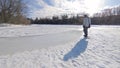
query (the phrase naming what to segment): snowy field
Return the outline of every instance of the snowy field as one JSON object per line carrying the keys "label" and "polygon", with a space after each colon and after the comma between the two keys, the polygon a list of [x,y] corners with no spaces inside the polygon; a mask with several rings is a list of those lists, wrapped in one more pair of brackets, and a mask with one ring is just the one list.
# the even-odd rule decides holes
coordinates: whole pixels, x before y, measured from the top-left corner
{"label": "snowy field", "polygon": [[88,39],[84,38],[83,39],[82,26],[74,25],[39,25],[19,26],[12,26],[8,25],[10,26],[5,26],[1,27],[0,25],[0,68],[120,68],[120,26],[92,26],[89,31],[89,37]]}

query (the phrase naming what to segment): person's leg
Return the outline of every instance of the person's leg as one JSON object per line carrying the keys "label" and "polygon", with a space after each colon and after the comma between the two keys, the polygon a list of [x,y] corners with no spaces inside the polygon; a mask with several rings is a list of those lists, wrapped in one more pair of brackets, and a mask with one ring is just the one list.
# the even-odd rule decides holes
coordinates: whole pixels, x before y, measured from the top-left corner
{"label": "person's leg", "polygon": [[88,28],[86,26],[86,32],[85,30],[86,34],[86,38],[88,35]]}
{"label": "person's leg", "polygon": [[83,28],[84,33],[84,37],[87,37],[88,33],[88,28],[87,27],[83,27],[84,29]]}
{"label": "person's leg", "polygon": [[87,27],[83,26],[84,38],[86,35],[86,28]]}

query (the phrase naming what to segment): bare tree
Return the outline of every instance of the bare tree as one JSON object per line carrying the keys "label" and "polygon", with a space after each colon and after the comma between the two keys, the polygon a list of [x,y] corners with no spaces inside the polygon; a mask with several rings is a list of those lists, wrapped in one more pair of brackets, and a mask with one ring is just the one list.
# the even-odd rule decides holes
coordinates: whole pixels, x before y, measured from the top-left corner
{"label": "bare tree", "polygon": [[[25,9],[24,10],[25,6],[25,3],[24,5],[23,0],[0,0],[0,18],[1,22],[7,23],[8,22],[12,22],[16,19],[13,18],[16,18],[23,16],[24,13],[23,13]],[[22,17],[22,18],[23,18],[24,17]]]}
{"label": "bare tree", "polygon": [[116,25],[120,24],[120,6],[116,6],[116,7],[105,9],[104,9],[99,13],[94,14],[94,18],[93,16],[92,21],[96,24],[108,24],[106,25],[114,24]]}

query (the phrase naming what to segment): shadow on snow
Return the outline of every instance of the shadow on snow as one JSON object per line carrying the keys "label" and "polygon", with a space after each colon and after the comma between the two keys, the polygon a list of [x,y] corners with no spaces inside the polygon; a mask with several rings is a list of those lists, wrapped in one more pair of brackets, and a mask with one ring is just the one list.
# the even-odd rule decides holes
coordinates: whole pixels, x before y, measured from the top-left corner
{"label": "shadow on snow", "polygon": [[63,60],[66,61],[67,61],[72,58],[77,58],[81,53],[85,52],[86,49],[88,44],[88,41],[86,41],[86,38],[81,39],[74,47],[73,47],[71,51],[64,55],[64,56]]}

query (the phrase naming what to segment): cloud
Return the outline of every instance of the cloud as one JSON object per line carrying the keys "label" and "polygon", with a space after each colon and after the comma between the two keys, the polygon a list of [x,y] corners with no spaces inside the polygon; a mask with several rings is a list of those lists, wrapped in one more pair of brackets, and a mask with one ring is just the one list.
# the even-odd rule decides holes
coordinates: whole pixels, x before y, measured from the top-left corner
{"label": "cloud", "polygon": [[36,12],[35,10],[32,14],[34,15],[32,16],[33,18],[37,17],[42,18],[55,16],[56,15],[60,15],[65,13],[66,12],[61,9],[49,6],[46,6],[46,7],[42,9],[38,9]]}
{"label": "cloud", "polygon": [[29,15],[31,18],[37,18],[35,17],[41,18],[50,17],[58,15],[58,16],[60,15],[67,14],[71,14],[86,13],[90,13],[88,14],[92,15],[96,12],[97,12],[103,8],[104,8],[104,6],[105,0],[97,0],[93,1],[89,0],[36,0],[32,1],[30,0],[31,2],[31,4],[29,4],[29,8],[31,9]]}
{"label": "cloud", "polygon": [[31,15],[32,18],[40,17],[39,18],[51,17],[55,15],[59,15],[65,12],[65,11],[60,8],[59,8],[55,6],[52,6],[56,4],[51,5],[46,2],[47,1],[39,0],[35,0],[37,1],[36,5],[37,4],[43,7],[44,8],[37,9],[39,8],[35,8],[30,12],[32,12]]}
{"label": "cloud", "polygon": [[82,0],[34,0],[36,1],[31,4],[29,4],[29,8],[32,9],[28,12],[30,12],[29,15],[31,18],[36,18],[36,17],[40,18],[47,17],[51,17],[55,15],[69,14],[74,13],[78,13],[83,12]]}
{"label": "cloud", "polygon": [[44,2],[51,6],[54,6],[54,4],[53,0],[43,0]]}

